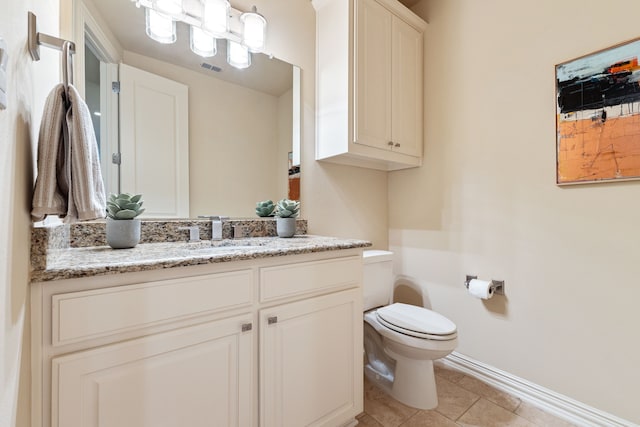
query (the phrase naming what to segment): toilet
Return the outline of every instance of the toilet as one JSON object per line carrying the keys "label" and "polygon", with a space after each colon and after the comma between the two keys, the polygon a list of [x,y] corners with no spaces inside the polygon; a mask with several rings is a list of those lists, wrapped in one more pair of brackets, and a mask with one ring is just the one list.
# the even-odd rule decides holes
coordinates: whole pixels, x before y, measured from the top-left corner
{"label": "toilet", "polygon": [[368,380],[402,403],[420,409],[433,409],[438,405],[433,364],[433,360],[445,357],[457,347],[457,332],[456,325],[444,316],[426,308],[400,303],[391,303],[393,289],[392,252],[376,250],[369,250],[363,252],[364,272],[363,282],[364,308],[364,328],[365,374]]}

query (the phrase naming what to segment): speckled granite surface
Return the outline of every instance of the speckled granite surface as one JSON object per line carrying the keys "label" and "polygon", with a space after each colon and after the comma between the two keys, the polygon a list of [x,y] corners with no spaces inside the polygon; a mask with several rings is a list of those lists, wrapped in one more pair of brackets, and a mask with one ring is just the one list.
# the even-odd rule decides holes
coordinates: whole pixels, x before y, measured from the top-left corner
{"label": "speckled granite surface", "polygon": [[45,267],[32,271],[32,281],[37,282],[111,274],[224,262],[318,252],[371,246],[370,242],[361,240],[305,235],[298,235],[291,238],[265,237],[238,239],[229,239],[215,242],[213,247],[209,241],[194,243],[153,243],[139,244],[135,248],[114,250],[107,246],[82,247],[50,250],[47,258]]}
{"label": "speckled granite surface", "polygon": [[[105,234],[106,224],[104,220],[77,223],[33,228],[31,240],[31,264],[33,272],[45,269],[47,265],[47,254],[53,251],[70,248],[106,246],[106,238]],[[174,220],[160,219],[143,219],[141,225],[141,243],[186,242],[190,231],[181,228],[193,226],[198,226],[200,230],[200,239],[205,240],[211,240],[211,221],[206,219],[178,219]],[[277,236],[275,218],[231,218],[223,220],[223,238],[228,239],[235,237],[264,237]],[[297,219],[296,224],[296,235],[307,235],[307,220]]]}
{"label": "speckled granite surface", "polygon": [[[193,226],[198,226],[200,230],[200,239],[205,240],[211,240],[211,221],[203,219],[167,220],[145,220],[141,224],[141,243],[179,242],[188,240],[189,232],[181,228]],[[274,218],[238,219],[223,220],[222,233],[224,239],[234,238],[234,228],[242,229],[243,237],[260,237],[277,236]],[[106,245],[105,230],[105,221],[94,221],[92,222],[76,223],[71,226],[69,247],[99,246]],[[307,234],[307,220],[298,219],[296,225],[296,234]]]}

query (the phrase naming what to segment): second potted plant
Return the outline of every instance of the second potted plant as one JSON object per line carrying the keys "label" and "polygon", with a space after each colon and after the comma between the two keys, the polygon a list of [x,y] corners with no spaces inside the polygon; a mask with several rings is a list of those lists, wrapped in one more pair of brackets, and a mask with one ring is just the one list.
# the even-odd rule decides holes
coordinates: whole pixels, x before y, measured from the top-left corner
{"label": "second potted plant", "polygon": [[300,202],[287,199],[283,199],[278,201],[275,214],[276,216],[276,227],[278,236],[289,238],[294,236],[296,229],[296,219],[299,213]]}
{"label": "second potted plant", "polygon": [[140,240],[140,219],[137,217],[144,212],[142,195],[133,195],[126,193],[120,194],[111,194],[107,202],[106,237],[108,245],[115,249],[134,248]]}

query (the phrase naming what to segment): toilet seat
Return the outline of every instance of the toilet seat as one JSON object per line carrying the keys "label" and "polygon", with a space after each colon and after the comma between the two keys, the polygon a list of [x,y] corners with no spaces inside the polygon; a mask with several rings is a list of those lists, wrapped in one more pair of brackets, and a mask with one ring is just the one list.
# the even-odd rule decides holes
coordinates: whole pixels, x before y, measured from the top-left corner
{"label": "toilet seat", "polygon": [[445,317],[435,312],[425,308],[401,303],[395,303],[388,306],[382,307],[376,310],[376,318],[382,325],[397,332],[417,338],[435,340],[451,340],[457,338],[457,329],[455,324]]}

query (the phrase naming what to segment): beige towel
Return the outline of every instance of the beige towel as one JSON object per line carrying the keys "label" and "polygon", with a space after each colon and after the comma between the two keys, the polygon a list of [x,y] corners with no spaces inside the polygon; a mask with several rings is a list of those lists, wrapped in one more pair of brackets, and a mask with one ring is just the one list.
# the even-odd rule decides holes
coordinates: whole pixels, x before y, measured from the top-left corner
{"label": "beige towel", "polygon": [[68,185],[65,169],[65,146],[63,128],[67,128],[65,124],[66,117],[65,96],[64,85],[59,84],[51,91],[46,100],[41,123],[38,142],[37,168],[38,172],[33,195],[31,216],[33,221],[42,221],[46,215],[56,215],[65,216],[67,212]]}
{"label": "beige towel", "polygon": [[71,183],[70,187],[66,222],[72,221],[76,219],[87,220],[106,217],[106,200],[96,139],[89,109],[75,88],[70,84],[67,91],[70,106],[67,110],[66,121],[69,133],[69,139]]}
{"label": "beige towel", "polygon": [[101,218],[105,216],[106,204],[103,180],[101,174],[97,145],[89,110],[75,88],[70,85],[65,93],[64,85],[57,85],[46,100],[39,137],[38,158],[38,174],[35,186],[32,207],[32,220],[39,221],[49,214],[63,216],[66,222]]}

